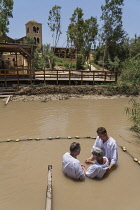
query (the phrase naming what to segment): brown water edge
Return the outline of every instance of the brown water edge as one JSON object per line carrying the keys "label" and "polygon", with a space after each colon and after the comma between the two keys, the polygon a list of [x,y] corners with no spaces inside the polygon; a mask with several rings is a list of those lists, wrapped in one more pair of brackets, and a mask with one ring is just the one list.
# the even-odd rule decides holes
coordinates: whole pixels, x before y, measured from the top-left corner
{"label": "brown water edge", "polygon": [[[1,158],[0,171],[1,176],[0,183],[0,193],[1,197],[0,204],[0,210],[21,209],[33,210],[44,209],[45,201],[45,195],[47,183],[47,168],[50,163],[53,167],[53,210],[66,210],[74,209],[72,210],[98,209],[102,209],[129,210],[134,209],[138,210],[140,205],[139,196],[140,187],[139,178],[139,174],[140,166],[132,160],[133,159],[119,148],[119,164],[118,168],[101,181],[93,180],[87,178],[82,182],[76,182],[64,176],[61,169],[61,158],[64,153],[69,150],[69,146],[75,139],[69,139],[48,141],[50,140],[3,143],[0,144],[0,160]],[[72,99],[61,101],[51,101],[44,103],[29,101],[25,103],[21,102],[10,102],[7,107],[1,104],[0,113],[2,121],[1,126],[0,140],[11,139],[35,137],[45,138],[49,136],[96,136],[96,128],[99,126],[105,126],[111,136],[115,138],[120,146],[125,146],[129,152],[140,160],[140,147],[137,143],[137,137],[129,130],[130,124],[124,112],[124,107],[128,104],[129,98],[90,100],[91,99]],[[83,163],[86,158],[90,155],[90,151],[95,139],[84,139],[80,138],[75,140],[81,143],[82,148],[81,153],[78,158]]]}
{"label": "brown water edge", "polygon": [[[101,95],[87,95],[81,94],[83,95],[71,94],[46,94],[48,95],[42,94],[38,94],[40,95],[12,95],[10,99],[10,101],[25,101],[23,102],[31,101],[39,101],[44,102],[60,100],[67,100],[71,98],[86,99],[116,99],[126,98],[126,96],[124,95],[105,96]],[[131,99],[132,97],[139,100],[140,98],[140,96],[127,96],[128,99]],[[3,99],[4,103],[6,100],[7,99]]]}

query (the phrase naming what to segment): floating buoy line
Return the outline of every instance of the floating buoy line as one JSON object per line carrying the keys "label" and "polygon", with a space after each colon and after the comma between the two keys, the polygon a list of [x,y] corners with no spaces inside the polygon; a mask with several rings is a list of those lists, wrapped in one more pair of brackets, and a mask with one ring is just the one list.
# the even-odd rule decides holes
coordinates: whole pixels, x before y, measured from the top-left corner
{"label": "floating buoy line", "polygon": [[122,150],[128,154],[130,156],[131,156],[134,162],[138,163],[140,166],[140,161],[135,157],[132,156],[134,155],[132,155],[127,151],[126,147],[122,146],[121,145]]}
{"label": "floating buoy line", "polygon": [[[59,137],[61,136],[51,137],[52,136],[45,138],[35,138],[19,139],[9,139],[2,141],[0,141],[0,143],[4,143],[9,142],[9,143],[11,142],[15,142],[30,141],[34,141],[49,140],[68,139],[96,139],[96,137],[87,136],[85,137],[76,136],[74,137],[69,136],[67,137]],[[140,166],[140,160],[139,160],[135,157],[132,156],[127,150],[125,146],[119,146],[121,147],[123,152],[125,152],[132,157],[133,161],[139,164]]]}
{"label": "floating buoy line", "polygon": [[31,141],[36,140],[34,141],[48,140],[64,139],[96,139],[96,137],[89,137],[91,136],[83,137],[78,136],[72,137],[71,136],[65,137],[59,137],[61,136],[51,137],[52,136],[45,138],[34,138],[20,139],[9,139],[2,141],[0,141],[0,143],[11,142],[18,142],[27,141]]}

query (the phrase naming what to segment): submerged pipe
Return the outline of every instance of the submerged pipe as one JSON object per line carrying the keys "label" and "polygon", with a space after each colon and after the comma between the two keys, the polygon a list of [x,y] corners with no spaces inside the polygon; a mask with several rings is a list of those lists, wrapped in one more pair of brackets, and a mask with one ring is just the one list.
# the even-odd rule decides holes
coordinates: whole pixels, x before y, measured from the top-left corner
{"label": "submerged pipe", "polygon": [[52,210],[52,165],[48,165],[48,182],[46,194],[46,199],[45,210]]}

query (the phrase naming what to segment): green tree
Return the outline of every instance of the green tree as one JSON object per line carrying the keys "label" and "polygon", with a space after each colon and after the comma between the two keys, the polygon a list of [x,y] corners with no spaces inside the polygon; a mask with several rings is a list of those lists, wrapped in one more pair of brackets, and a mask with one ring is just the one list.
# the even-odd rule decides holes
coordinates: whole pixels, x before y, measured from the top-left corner
{"label": "green tree", "polygon": [[35,53],[34,54],[35,62],[34,64],[36,69],[44,69],[48,68],[52,69],[54,68],[56,59],[53,52],[50,47],[50,45],[44,45],[43,44],[42,49],[36,49]]}
{"label": "green tree", "polygon": [[35,69],[44,69],[44,60],[42,54],[42,52],[40,48],[37,48],[34,53],[34,65]]}
{"label": "green tree", "polygon": [[76,48],[77,54],[80,53],[81,50],[83,46],[84,38],[83,40],[84,30],[83,32],[84,28],[84,23],[83,14],[84,16],[82,9],[80,8],[76,8],[70,19],[71,23],[69,24],[67,33],[68,37],[68,42],[73,46]]}
{"label": "green tree", "polygon": [[61,33],[62,35],[61,28],[61,15],[60,10],[61,12],[61,7],[56,5],[49,11],[48,23],[48,27],[49,26],[52,33],[52,35],[54,42],[54,47],[56,47],[58,43]]}
{"label": "green tree", "polygon": [[100,35],[102,43],[104,47],[103,58],[103,65],[107,67],[108,67],[109,62],[109,58],[112,62],[114,62],[114,58],[118,55],[118,50],[120,46],[121,41],[122,42],[126,35],[123,29],[122,18],[122,8],[124,0],[105,0],[105,5],[103,5],[101,6],[102,12],[101,19],[103,22],[102,31]]}
{"label": "green tree", "polygon": [[[90,19],[84,20],[83,15],[83,10],[80,8],[76,8],[70,19],[71,22],[68,27],[67,34],[68,38],[68,42],[70,45],[76,49],[77,65],[78,68],[79,62],[78,58],[83,64],[84,60],[88,60],[90,53],[91,48],[93,43],[95,42],[95,38],[97,34],[98,29],[97,20],[96,18],[92,17]],[[80,58],[84,57],[83,58],[83,59]]]}
{"label": "green tree", "polygon": [[138,57],[135,59],[129,59],[125,60],[125,61],[122,66],[122,69],[121,74],[118,80],[118,85],[127,85],[132,86],[133,90],[136,86],[139,87],[140,85],[140,56],[138,59]]}
{"label": "green tree", "polygon": [[98,28],[97,19],[93,17],[92,17],[89,19],[85,20],[84,27],[84,34],[83,39],[84,37],[84,45],[82,50],[85,60],[88,60],[90,55],[91,47],[92,49],[93,44],[95,44],[95,40],[98,30]]}
{"label": "green tree", "polygon": [[135,37],[130,40],[129,47],[129,57],[133,59],[139,57],[140,53],[140,36],[137,37],[135,34]]}
{"label": "green tree", "polygon": [[32,45],[36,44],[34,40],[34,38],[30,37],[25,37],[24,41],[23,39],[23,44],[28,44]]}
{"label": "green tree", "polygon": [[12,14],[13,8],[13,4],[14,4],[13,0],[0,0],[0,36],[2,36],[7,35],[5,34],[9,32],[9,30],[8,25],[10,24],[9,19],[10,18],[14,17],[13,16]]}

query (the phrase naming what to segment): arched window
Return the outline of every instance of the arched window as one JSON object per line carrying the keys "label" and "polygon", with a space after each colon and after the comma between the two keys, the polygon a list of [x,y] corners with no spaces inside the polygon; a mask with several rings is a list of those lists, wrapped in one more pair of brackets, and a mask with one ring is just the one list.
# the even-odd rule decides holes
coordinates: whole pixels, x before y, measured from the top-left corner
{"label": "arched window", "polygon": [[37,27],[36,32],[39,33],[39,27]]}
{"label": "arched window", "polygon": [[40,41],[38,37],[37,39],[37,43],[40,43]]}
{"label": "arched window", "polygon": [[33,26],[33,32],[37,33],[36,32],[36,28],[37,27]]}
{"label": "arched window", "polygon": [[36,37],[34,37],[34,42],[36,45]]}

